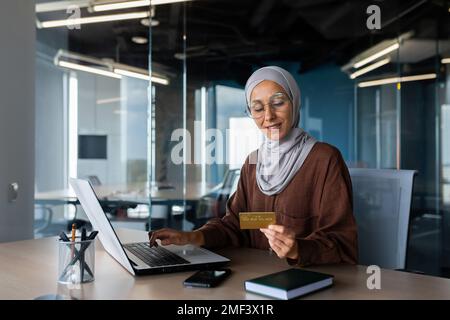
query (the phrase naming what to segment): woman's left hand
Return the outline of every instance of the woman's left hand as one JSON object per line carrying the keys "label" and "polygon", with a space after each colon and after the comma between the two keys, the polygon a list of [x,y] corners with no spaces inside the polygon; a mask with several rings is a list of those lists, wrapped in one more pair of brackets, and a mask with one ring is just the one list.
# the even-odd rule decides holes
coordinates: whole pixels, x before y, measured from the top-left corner
{"label": "woman's left hand", "polygon": [[268,240],[271,248],[275,251],[279,258],[283,258],[298,259],[298,245],[296,240],[296,236],[295,232],[291,229],[281,225],[269,225],[269,227],[260,229],[260,231],[264,233]]}

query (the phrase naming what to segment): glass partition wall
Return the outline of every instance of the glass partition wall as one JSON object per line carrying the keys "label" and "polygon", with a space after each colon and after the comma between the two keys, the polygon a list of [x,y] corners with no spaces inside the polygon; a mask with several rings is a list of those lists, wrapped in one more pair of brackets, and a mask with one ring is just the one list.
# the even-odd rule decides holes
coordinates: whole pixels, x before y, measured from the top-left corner
{"label": "glass partition wall", "polygon": [[193,146],[194,138],[194,92],[187,89],[185,48],[186,44],[186,5],[183,1],[141,2],[94,0],[42,1],[36,3],[37,36],[36,65],[37,114],[36,125],[36,190],[35,231],[36,237],[57,234],[75,222],[80,226],[90,225],[69,184],[71,176],[89,180],[97,194],[101,205],[115,226],[144,230],[171,227],[181,229],[192,229],[194,224],[185,217],[194,217],[198,199],[204,194],[206,185],[196,180],[195,170],[186,170],[194,154]]}
{"label": "glass partition wall", "polygon": [[89,180],[97,194],[103,209],[110,216],[113,225],[147,230],[149,222],[149,162],[152,139],[148,139],[151,89],[156,92],[170,83],[169,75],[155,67],[151,83],[149,75],[149,27],[154,13],[148,5],[124,10],[98,7],[101,1],[75,1],[36,1],[37,37],[36,60],[36,176],[35,236],[39,237],[58,234],[76,221],[78,227],[89,226],[87,218],[77,202],[69,183],[69,178],[76,177]]}
{"label": "glass partition wall", "polygon": [[[446,202],[447,195],[445,174],[446,168],[447,133],[448,121],[445,117],[446,103],[448,99],[448,87],[447,60],[449,49],[448,33],[441,31],[449,29],[448,16],[436,12],[436,23],[441,26],[425,30],[419,26],[411,27],[410,31],[384,42],[378,42],[378,48],[371,53],[386,52],[365,66],[376,66],[373,70],[355,78],[355,159],[351,166],[385,169],[407,169],[416,171],[411,208],[407,256],[407,268],[441,276],[449,276],[449,251],[448,244],[449,226],[448,222],[449,208]],[[370,57],[367,51],[365,58]]]}
{"label": "glass partition wall", "polygon": [[185,2],[153,6],[154,15],[151,19],[150,55],[152,74],[158,73],[167,75],[168,83],[163,86],[154,85],[150,93],[151,99],[151,114],[149,118],[149,147],[149,160],[149,164],[151,216],[151,229],[166,227],[178,229],[192,229],[192,225],[184,218],[195,210],[196,199],[200,196],[194,184],[189,181],[186,167],[190,160],[191,132],[187,127],[191,125],[190,120],[191,115],[187,106],[190,98],[187,94],[185,48],[186,39],[185,10]]}

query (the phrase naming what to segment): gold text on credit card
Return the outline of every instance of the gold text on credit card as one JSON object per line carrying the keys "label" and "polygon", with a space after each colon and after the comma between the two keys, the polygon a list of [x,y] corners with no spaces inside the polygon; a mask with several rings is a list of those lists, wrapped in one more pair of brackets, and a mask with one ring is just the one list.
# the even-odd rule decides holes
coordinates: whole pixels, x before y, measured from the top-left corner
{"label": "gold text on credit card", "polygon": [[275,212],[239,212],[240,226],[241,229],[253,229],[266,228],[272,224],[276,224],[276,219]]}

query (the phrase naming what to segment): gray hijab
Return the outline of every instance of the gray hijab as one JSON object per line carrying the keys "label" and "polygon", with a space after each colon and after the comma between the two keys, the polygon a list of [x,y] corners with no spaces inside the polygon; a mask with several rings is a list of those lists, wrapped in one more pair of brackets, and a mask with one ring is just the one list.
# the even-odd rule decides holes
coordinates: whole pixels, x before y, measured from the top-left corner
{"label": "gray hijab", "polygon": [[247,105],[250,106],[250,99],[253,89],[260,83],[265,80],[269,80],[277,83],[285,90],[292,103],[293,111],[293,121],[292,128],[288,135],[279,141],[277,140],[271,140],[265,137],[263,143],[257,151],[256,168],[256,178],[260,191],[269,196],[281,193],[294,177],[303,164],[310,151],[316,142],[316,140],[300,128],[298,128],[300,116],[300,90],[295,80],[289,72],[279,67],[273,66],[257,69],[246,82],[245,90]]}

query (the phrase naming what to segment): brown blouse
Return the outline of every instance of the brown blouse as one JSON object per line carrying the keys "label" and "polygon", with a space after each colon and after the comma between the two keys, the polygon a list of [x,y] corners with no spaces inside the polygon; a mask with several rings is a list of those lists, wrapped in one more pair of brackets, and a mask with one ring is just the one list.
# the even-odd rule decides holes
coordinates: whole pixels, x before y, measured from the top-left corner
{"label": "brown blouse", "polygon": [[214,218],[199,229],[204,234],[205,242],[205,247],[212,248],[230,246],[244,246],[268,250],[269,246],[268,240],[260,230],[241,230],[239,226],[239,212],[259,211],[271,211],[276,212],[277,223],[294,229],[297,236],[299,255],[298,261],[287,259],[288,263],[302,265],[337,263],[357,264],[357,230],[355,221],[352,211],[352,190],[350,177],[346,166],[338,149],[328,144],[318,142],[314,146],[301,168],[283,191],[277,195],[267,196],[260,191],[255,177],[256,165],[250,164],[248,157],[242,168],[237,190],[230,198],[227,204],[227,213],[222,219]]}

